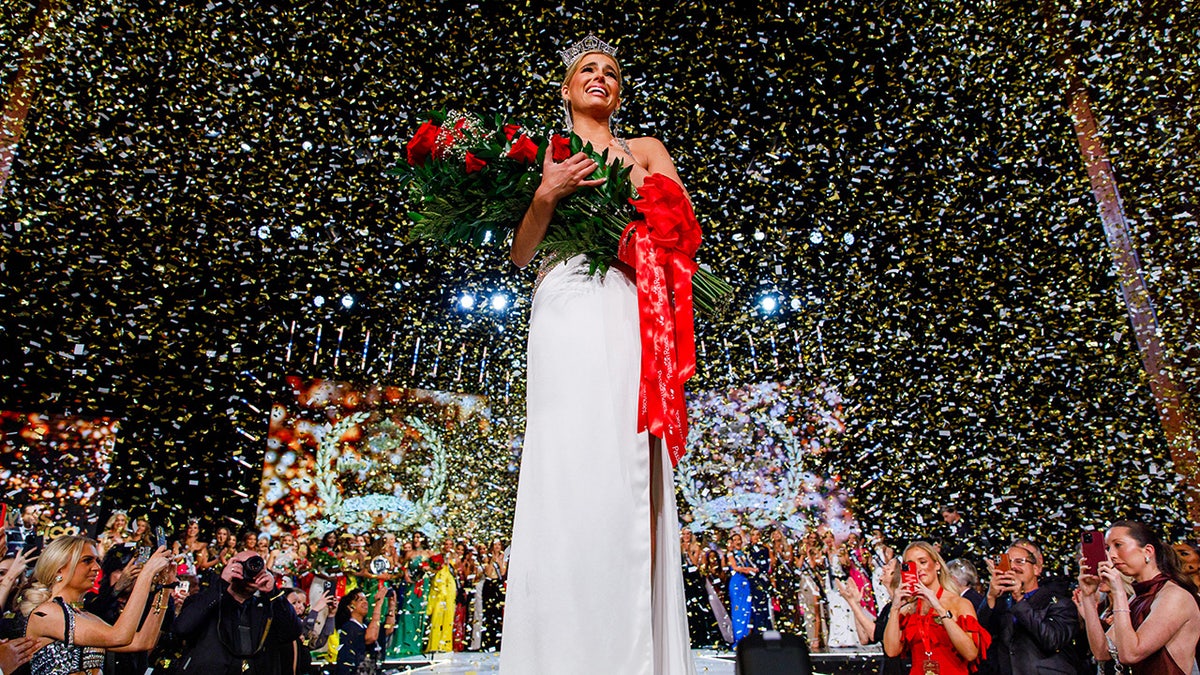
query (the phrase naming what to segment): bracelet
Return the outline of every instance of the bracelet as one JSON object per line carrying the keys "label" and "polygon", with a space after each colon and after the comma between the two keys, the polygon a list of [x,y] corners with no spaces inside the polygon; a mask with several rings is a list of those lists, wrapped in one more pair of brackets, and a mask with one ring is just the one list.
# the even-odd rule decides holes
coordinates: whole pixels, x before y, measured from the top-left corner
{"label": "bracelet", "polygon": [[1120,609],[1115,608],[1110,610],[1111,613],[1130,613],[1131,610],[1127,608],[1121,609]]}

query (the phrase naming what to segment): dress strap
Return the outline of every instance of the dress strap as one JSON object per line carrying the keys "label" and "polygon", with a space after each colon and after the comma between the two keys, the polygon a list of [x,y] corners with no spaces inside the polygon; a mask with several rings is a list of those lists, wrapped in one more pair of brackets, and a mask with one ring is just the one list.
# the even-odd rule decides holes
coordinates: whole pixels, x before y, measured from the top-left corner
{"label": "dress strap", "polygon": [[74,641],[75,619],[74,611],[65,600],[61,597],[56,596],[54,599],[63,610],[64,618],[64,643],[69,646],[74,646]]}

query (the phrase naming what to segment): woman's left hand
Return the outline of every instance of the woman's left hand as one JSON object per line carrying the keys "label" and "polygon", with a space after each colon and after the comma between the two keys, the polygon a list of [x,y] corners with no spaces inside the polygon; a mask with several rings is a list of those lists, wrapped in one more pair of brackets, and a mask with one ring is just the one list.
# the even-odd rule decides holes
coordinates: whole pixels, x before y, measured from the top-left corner
{"label": "woman's left hand", "polygon": [[1118,595],[1122,596],[1126,596],[1124,580],[1121,574],[1109,560],[1105,560],[1098,563],[1097,568],[1099,578],[1108,582],[1114,596]]}
{"label": "woman's left hand", "polygon": [[946,613],[946,609],[940,602],[935,591],[928,587],[918,580],[916,584],[916,596],[923,599],[938,613],[943,615]]}

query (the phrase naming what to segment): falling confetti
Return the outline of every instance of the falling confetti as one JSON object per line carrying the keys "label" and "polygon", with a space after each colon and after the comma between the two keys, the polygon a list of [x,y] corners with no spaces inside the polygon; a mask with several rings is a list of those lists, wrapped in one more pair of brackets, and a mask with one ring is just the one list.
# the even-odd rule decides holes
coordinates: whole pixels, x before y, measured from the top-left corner
{"label": "falling confetti", "polygon": [[[591,29],[618,45],[626,79],[618,134],[658,136],[671,151],[708,235],[698,260],[720,269],[741,293],[726,316],[697,323],[701,368],[691,387],[708,391],[767,382],[830,382],[844,397],[846,432],[819,460],[851,492],[857,519],[901,539],[927,533],[940,503],[955,502],[995,541],[1021,533],[1045,540],[1061,564],[1079,530],[1130,514],[1178,527],[1184,512],[1064,104],[1066,80],[1051,56],[1065,43],[1081,57],[1159,315],[1173,375],[1193,395],[1200,380],[1197,268],[1200,253],[1196,18],[1179,2],[1144,10],[1129,2],[1061,6],[1065,34],[1048,30],[1030,3],[782,4],[751,16],[722,3],[679,3],[656,9],[519,8],[496,17],[475,6],[440,1],[346,8],[317,2],[247,4],[213,0],[204,5],[87,1],[60,8],[47,37],[35,97],[0,208],[4,410],[100,414],[121,420],[107,505],[253,521],[270,411],[291,375],[484,394],[492,404],[496,434],[518,434],[523,426],[524,338],[534,272],[509,266],[504,245],[443,251],[405,242],[405,194],[386,173],[426,111],[439,107],[555,122],[559,48]],[[25,48],[36,2],[0,0],[0,47],[11,56]],[[490,463],[479,484],[512,485],[516,461]],[[9,83],[18,68],[11,57],[0,68]]]}

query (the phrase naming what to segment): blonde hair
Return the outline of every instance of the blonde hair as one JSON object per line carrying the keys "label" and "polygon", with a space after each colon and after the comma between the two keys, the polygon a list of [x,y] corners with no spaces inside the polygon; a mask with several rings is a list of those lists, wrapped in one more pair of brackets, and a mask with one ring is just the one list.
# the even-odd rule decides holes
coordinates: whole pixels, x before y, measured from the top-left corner
{"label": "blonde hair", "polygon": [[[948,592],[958,595],[964,590],[954,579],[950,573],[943,558],[931,544],[923,541],[914,541],[907,546],[901,556],[902,561],[909,551],[915,549],[919,549],[925,552],[937,564],[937,578],[940,585]],[[895,576],[899,578],[899,573]]]}
{"label": "blonde hair", "polygon": [[125,518],[127,526],[129,519],[127,513],[120,511],[116,511],[107,519],[105,526],[105,532],[111,531],[119,518]]}
{"label": "blonde hair", "polygon": [[34,609],[44,603],[50,600],[51,596],[51,592],[49,588],[42,584],[35,582],[25,588],[20,595],[17,605],[17,609],[21,616],[28,618]]}
{"label": "blonde hair", "polygon": [[89,545],[97,546],[95,540],[87,537],[72,535],[66,535],[57,538],[47,544],[38,559],[34,569],[33,576],[35,583],[48,589],[52,588],[60,571],[66,569],[64,577],[72,576],[83,554],[85,547]]}

